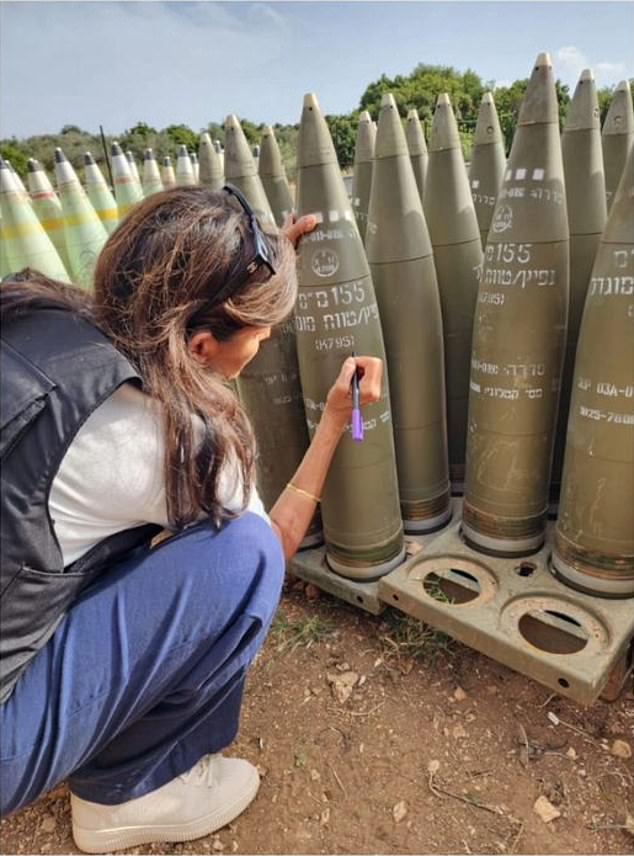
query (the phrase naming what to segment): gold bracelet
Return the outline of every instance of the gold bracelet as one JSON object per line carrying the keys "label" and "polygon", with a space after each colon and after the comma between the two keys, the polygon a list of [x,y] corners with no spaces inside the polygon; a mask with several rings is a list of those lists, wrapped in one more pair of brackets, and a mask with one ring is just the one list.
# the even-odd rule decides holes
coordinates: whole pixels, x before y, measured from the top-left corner
{"label": "gold bracelet", "polygon": [[292,482],[288,482],[286,486],[296,493],[307,498],[311,500],[317,504],[322,500],[314,495],[296,486]]}

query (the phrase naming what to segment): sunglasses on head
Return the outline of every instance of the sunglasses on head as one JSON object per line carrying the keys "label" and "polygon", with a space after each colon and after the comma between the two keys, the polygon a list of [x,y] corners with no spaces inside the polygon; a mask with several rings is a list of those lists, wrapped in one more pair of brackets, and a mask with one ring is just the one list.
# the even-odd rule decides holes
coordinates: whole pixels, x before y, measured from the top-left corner
{"label": "sunglasses on head", "polygon": [[223,191],[236,199],[247,217],[255,246],[255,254],[246,264],[241,272],[235,277],[229,280],[217,293],[214,298],[214,303],[222,302],[235,292],[252,276],[263,267],[267,268],[269,272],[267,279],[276,274],[275,268],[272,262],[270,246],[253,210],[246,198],[239,189],[230,184],[223,186]]}

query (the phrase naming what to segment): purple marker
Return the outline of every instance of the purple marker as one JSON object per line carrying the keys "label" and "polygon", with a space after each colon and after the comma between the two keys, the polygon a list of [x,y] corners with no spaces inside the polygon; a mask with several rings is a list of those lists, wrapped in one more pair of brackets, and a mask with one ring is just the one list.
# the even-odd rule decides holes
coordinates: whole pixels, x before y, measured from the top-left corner
{"label": "purple marker", "polygon": [[[359,374],[359,369],[356,368],[352,380],[352,422],[351,426],[352,432],[352,439],[356,442],[362,442],[364,438],[363,423],[360,405]],[[352,351],[352,357],[357,356]]]}

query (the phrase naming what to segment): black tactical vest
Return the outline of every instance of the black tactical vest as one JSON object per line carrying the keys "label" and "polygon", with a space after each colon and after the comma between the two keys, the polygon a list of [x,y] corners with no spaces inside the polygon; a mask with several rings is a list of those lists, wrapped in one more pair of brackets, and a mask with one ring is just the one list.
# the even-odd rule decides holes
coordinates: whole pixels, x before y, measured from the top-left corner
{"label": "black tactical vest", "polygon": [[95,327],[67,311],[56,309],[37,309],[4,322],[0,338],[2,363],[0,453],[1,464],[0,669],[0,703],[6,700],[26,665],[47,642],[79,593],[119,558],[134,547],[150,539],[161,528],[149,525],[128,530],[105,539],[66,569],[48,510],[48,497],[54,477],[71,442],[88,416],[124,382],[142,383],[129,361]]}

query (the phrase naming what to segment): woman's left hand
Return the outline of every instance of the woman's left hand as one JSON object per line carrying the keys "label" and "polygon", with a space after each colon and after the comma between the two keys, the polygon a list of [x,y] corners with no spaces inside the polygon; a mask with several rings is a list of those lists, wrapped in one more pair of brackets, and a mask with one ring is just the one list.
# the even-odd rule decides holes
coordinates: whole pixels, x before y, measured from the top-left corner
{"label": "woman's left hand", "polygon": [[304,215],[298,219],[295,212],[291,212],[287,217],[281,229],[282,233],[288,238],[296,249],[302,236],[314,230],[317,224],[317,219],[313,214]]}

